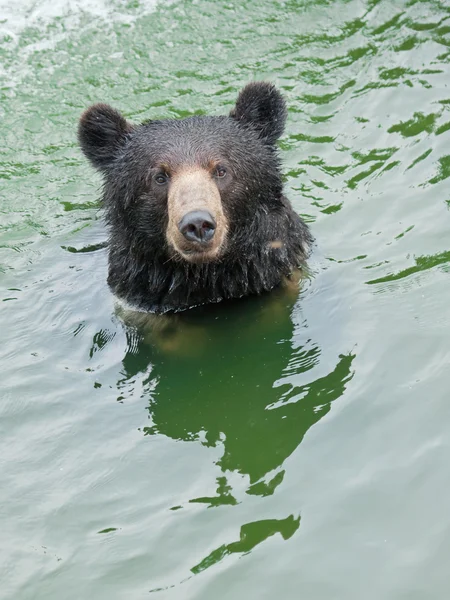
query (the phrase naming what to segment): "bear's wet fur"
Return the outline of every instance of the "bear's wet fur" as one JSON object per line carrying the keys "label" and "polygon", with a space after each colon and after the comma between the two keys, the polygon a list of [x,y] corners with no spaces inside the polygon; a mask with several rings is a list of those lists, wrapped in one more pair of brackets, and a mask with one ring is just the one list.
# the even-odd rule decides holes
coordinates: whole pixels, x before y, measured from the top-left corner
{"label": "bear's wet fur", "polygon": [[[313,241],[307,225],[295,212],[283,192],[280,164],[275,145],[284,128],[287,113],[284,100],[273,84],[259,82],[249,84],[242,90],[229,116],[197,116],[175,120],[152,120],[134,126],[110,106],[103,104],[92,105],[81,117],[78,134],[81,147],[87,158],[104,176],[103,206],[109,229],[109,285],[117,296],[138,309],[158,313],[183,310],[198,305],[269,291],[291,276],[306,260]],[[188,226],[181,226],[188,217]]]}

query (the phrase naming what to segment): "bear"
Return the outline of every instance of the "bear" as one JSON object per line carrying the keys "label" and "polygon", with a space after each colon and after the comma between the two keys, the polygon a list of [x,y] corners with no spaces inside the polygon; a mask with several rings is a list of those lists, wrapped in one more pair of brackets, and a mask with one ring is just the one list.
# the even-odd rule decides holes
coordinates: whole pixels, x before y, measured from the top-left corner
{"label": "bear", "polygon": [[118,112],[107,104],[94,104],[81,115],[78,130],[78,140],[84,154],[93,166],[102,173],[104,180],[102,204],[109,232],[108,251],[108,283],[115,296],[138,311],[161,314],[178,312],[197,306],[267,292],[291,279],[296,271],[305,265],[313,240],[309,228],[296,212],[284,194],[280,160],[275,145],[284,130],[287,113],[285,101],[275,86],[267,82],[251,82],[242,89],[228,116],[193,116],[185,118],[149,120],[137,125],[131,124]]}

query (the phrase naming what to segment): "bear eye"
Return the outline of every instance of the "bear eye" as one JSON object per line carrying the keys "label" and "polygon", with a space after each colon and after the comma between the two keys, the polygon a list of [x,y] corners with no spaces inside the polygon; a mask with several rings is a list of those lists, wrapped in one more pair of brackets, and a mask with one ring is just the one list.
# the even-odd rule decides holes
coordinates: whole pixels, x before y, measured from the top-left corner
{"label": "bear eye", "polygon": [[225,167],[221,166],[217,166],[215,170],[215,173],[216,177],[221,178],[222,178],[226,175],[227,171]]}
{"label": "bear eye", "polygon": [[165,173],[158,173],[154,178],[157,184],[159,185],[163,185],[167,183],[168,179],[168,175]]}

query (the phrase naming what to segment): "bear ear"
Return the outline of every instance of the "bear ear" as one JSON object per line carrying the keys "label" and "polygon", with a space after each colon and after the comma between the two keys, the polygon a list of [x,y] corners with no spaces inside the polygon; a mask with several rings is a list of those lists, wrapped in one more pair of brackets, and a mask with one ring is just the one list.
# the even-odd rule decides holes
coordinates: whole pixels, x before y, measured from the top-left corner
{"label": "bear ear", "polygon": [[287,113],[285,101],[280,93],[273,84],[265,82],[253,82],[244,87],[239,95],[235,106],[230,113],[230,116],[239,122],[250,125],[259,133],[259,137],[265,142],[269,144],[274,144],[284,131],[285,124]]}
{"label": "bear ear", "polygon": [[117,155],[118,151],[126,139],[128,133],[132,131],[133,127],[122,115],[107,104],[96,104],[87,109],[81,116],[78,128],[78,139],[82,150],[85,155],[90,161],[94,167],[100,170],[106,170],[110,165]]}

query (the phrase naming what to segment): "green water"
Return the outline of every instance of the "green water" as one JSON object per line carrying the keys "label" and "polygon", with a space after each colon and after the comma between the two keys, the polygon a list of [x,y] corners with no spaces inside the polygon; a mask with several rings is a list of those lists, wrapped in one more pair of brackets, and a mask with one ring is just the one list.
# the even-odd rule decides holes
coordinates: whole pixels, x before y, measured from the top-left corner
{"label": "green water", "polygon": [[[1,283],[0,522],[0,597],[9,600],[132,600],[150,597],[189,600],[439,600],[449,598],[450,526],[450,366],[450,153],[450,5],[444,0],[216,1],[0,0],[0,279]],[[145,328],[122,323],[106,284],[105,234],[97,204],[101,182],[78,151],[75,135],[77,120],[84,108],[95,101],[109,102],[133,120],[228,112],[241,86],[253,79],[270,79],[282,89],[289,106],[288,126],[280,144],[288,196],[313,229],[318,244],[310,263],[312,278],[303,283],[298,300],[275,294],[193,314],[156,338]]]}

